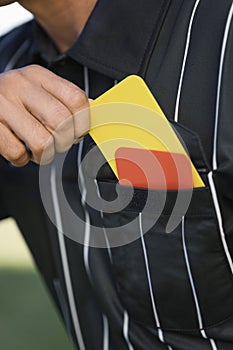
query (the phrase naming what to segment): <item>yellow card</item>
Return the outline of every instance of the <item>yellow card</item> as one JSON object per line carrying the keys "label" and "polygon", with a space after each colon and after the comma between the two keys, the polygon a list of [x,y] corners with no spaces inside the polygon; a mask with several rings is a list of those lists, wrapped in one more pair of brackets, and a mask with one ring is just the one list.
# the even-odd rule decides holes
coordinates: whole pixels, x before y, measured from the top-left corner
{"label": "yellow card", "polygon": [[[130,76],[92,102],[91,103],[91,127],[90,134],[98,146],[111,167],[118,179],[118,175],[115,158],[115,152],[120,147],[130,147],[169,152],[174,153],[187,154],[180,141],[154,97],[142,79],[137,76]],[[192,163],[192,168],[194,187],[204,187],[203,181]]]}

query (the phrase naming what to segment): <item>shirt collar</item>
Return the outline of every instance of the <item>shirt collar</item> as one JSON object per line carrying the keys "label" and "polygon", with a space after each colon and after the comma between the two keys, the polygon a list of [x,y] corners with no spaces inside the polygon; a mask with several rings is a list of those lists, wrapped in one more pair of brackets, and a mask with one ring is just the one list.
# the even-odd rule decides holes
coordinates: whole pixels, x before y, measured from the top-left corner
{"label": "shirt collar", "polygon": [[77,42],[66,53],[76,60],[92,69],[104,74],[112,78],[119,80],[130,74],[136,74],[143,75],[149,57],[156,41],[166,14],[172,0],[138,0],[134,1],[118,0],[99,0]]}
{"label": "shirt collar", "polygon": [[[160,30],[169,7],[172,0],[138,0],[134,1],[118,0],[98,0],[96,5],[85,26],[79,38],[69,50],[64,54],[93,70],[117,80],[120,80],[131,74],[144,75],[150,55],[158,37]],[[51,44],[51,40],[39,25],[35,21],[35,28],[33,28],[33,35],[34,39],[33,48],[34,53],[39,54],[44,60],[48,61],[59,59],[59,55],[55,46]]]}

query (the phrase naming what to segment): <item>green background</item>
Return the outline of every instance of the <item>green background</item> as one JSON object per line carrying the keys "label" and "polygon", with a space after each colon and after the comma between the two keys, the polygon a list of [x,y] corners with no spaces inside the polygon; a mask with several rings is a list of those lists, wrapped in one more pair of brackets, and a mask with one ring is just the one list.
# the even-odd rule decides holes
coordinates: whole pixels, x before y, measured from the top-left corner
{"label": "green background", "polygon": [[67,336],[62,323],[33,264],[31,257],[19,232],[13,220],[9,219],[0,222],[0,349],[9,350],[49,350],[53,349],[60,350],[74,350],[72,345]]}

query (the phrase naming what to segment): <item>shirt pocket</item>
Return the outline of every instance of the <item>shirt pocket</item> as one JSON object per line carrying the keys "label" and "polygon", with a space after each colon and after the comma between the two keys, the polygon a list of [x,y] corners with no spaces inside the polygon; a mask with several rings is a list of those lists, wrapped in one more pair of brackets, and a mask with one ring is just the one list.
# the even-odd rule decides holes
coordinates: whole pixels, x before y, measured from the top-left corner
{"label": "shirt pocket", "polygon": [[[216,325],[233,315],[233,282],[231,270],[228,262],[221,235],[210,190],[207,185],[206,174],[210,170],[201,144],[197,135],[178,124],[174,124],[175,129],[180,133],[193,162],[206,184],[206,187],[193,189],[190,202],[185,212],[173,211],[178,192],[172,191],[150,190],[135,188],[131,202],[122,211],[102,214],[102,221],[106,235],[114,227],[114,234],[121,237],[133,235],[137,237],[129,243],[126,238],[126,243],[111,249],[113,262],[112,269],[119,295],[124,306],[134,320],[146,326],[153,327],[159,327],[169,330],[187,330],[204,329]],[[99,171],[98,178],[99,193],[104,200],[111,202],[116,196],[116,180],[107,165]],[[171,233],[167,233],[167,225],[172,215],[176,216],[177,224]],[[143,209],[149,193],[152,200],[149,210],[144,213]],[[92,179],[91,166],[87,164],[85,171],[87,178]],[[122,186],[121,190],[126,196],[130,189]],[[161,198],[167,198],[161,211]],[[185,189],[178,194],[185,195]],[[144,226],[150,228],[144,230]]]}
{"label": "shirt pocket", "polygon": [[[172,209],[169,203],[174,203],[177,193],[173,191],[168,191],[166,203],[163,211],[159,218],[148,232],[144,233],[144,224],[152,220],[156,211],[156,198],[161,196],[160,191],[154,191],[154,209],[145,215],[137,208],[130,207],[120,213],[105,214],[103,218],[107,233],[109,227],[120,225],[118,229],[120,234],[133,234],[129,232],[125,232],[124,225],[135,220],[135,224],[131,228],[139,238],[128,244],[112,248],[113,266],[113,272],[122,302],[133,318],[138,322],[151,327],[160,326],[164,329],[175,330],[191,330],[210,327],[219,323],[233,315],[233,284],[232,276],[223,246],[209,188],[194,189],[190,205],[185,215],[176,213],[180,222],[178,226],[170,233],[166,233],[166,228]],[[103,182],[99,184],[102,194],[113,191],[112,184]],[[144,197],[144,189],[135,189],[137,198]]]}

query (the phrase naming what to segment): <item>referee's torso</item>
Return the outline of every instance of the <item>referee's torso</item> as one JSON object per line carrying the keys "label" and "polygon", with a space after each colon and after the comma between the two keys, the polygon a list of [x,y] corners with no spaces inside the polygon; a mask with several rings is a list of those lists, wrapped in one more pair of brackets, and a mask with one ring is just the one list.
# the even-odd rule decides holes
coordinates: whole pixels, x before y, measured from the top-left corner
{"label": "referee's torso", "polygon": [[[60,311],[69,332],[80,350],[166,349],[171,350],[229,350],[233,347],[233,266],[232,262],[233,248],[232,232],[233,228],[233,144],[232,140],[233,90],[232,86],[233,70],[233,38],[232,19],[233,7],[231,1],[203,0],[188,1],[174,0],[137,0],[132,4],[123,0],[113,1],[101,0],[97,4],[77,42],[64,54],[59,54],[49,38],[34,20],[10,32],[0,39],[0,68],[1,72],[31,64],[38,64],[75,83],[94,99],[132,73],[144,78],[166,115],[185,141],[193,162],[202,176],[206,186],[203,190],[195,190],[187,213],[173,232],[166,235],[165,227],[169,213],[165,212],[155,225],[143,237],[127,245],[110,249],[95,248],[80,244],[62,234],[50,221],[42,203],[39,186],[39,167],[32,163],[22,168],[16,168],[0,157],[0,217],[14,217],[25,238],[37,265]],[[135,201],[129,209],[112,215],[99,211],[92,211],[85,202],[85,181],[88,174],[83,174],[83,188],[78,188],[77,181],[80,162],[92,144],[88,135],[79,146],[73,146],[66,157],[62,177],[62,183],[67,200],[83,223],[73,229],[81,232],[88,241],[92,233],[90,222],[96,222],[107,231],[110,224],[138,217],[138,231],[142,231],[143,218],[138,203],[144,199],[144,191],[136,189]],[[70,229],[70,223],[65,216],[55,162],[46,168],[48,179],[47,199],[54,213],[54,219],[63,232]],[[97,186],[110,200],[115,184],[107,168],[102,174]],[[168,192],[167,201],[174,201],[174,194]]]}

